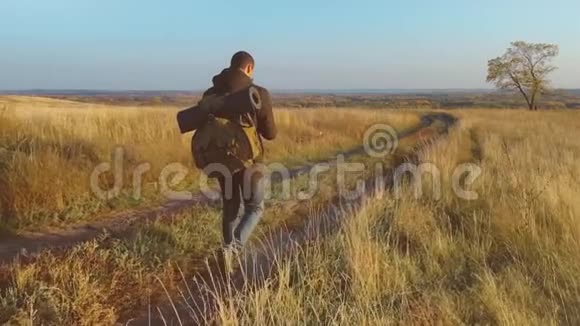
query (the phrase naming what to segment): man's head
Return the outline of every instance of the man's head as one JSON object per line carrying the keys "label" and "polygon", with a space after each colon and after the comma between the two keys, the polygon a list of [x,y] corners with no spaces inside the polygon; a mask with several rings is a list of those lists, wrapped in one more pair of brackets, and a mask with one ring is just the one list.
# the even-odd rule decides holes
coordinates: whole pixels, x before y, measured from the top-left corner
{"label": "man's head", "polygon": [[253,57],[247,52],[243,51],[239,51],[233,55],[230,64],[230,68],[234,69],[238,69],[245,73],[248,77],[252,77],[254,69],[254,65],[255,65]]}

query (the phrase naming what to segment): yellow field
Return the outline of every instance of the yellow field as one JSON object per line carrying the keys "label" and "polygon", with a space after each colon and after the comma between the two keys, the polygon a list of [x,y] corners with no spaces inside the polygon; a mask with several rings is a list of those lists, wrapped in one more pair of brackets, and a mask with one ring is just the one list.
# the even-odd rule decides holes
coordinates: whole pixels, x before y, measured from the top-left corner
{"label": "yellow field", "polygon": [[[162,169],[171,163],[178,163],[190,169],[188,178],[179,186],[195,190],[198,171],[194,169],[190,149],[191,134],[180,136],[175,119],[177,108],[114,107],[41,98],[19,97],[0,97],[0,183],[2,190],[0,197],[1,227],[13,229],[36,229],[44,226],[67,225],[94,218],[102,213],[159,201],[164,199],[152,186],[143,190],[143,197],[137,201],[132,198],[132,173],[137,165],[148,162],[151,168],[144,176],[144,183],[150,185],[157,180]],[[266,142],[266,161],[279,162],[290,166],[324,158],[338,151],[359,146],[365,129],[375,121],[387,122],[398,128],[404,128],[417,123],[417,115],[400,113],[394,114],[376,110],[336,109],[313,110],[303,109],[277,109],[275,115],[279,130],[279,136],[275,142]],[[105,203],[91,192],[90,183],[91,173],[99,163],[113,161],[113,154],[118,147],[123,148],[123,175],[124,185],[121,195]],[[113,176],[110,172],[101,179],[103,189],[110,189],[113,185]]]}
{"label": "yellow field", "polygon": [[[145,108],[109,107],[43,99],[17,97],[0,99],[6,106],[0,117],[2,154],[0,179],[3,184],[2,201],[4,226],[16,229],[39,229],[51,225],[67,226],[112,210],[121,211],[130,205],[144,206],[163,199],[150,188],[140,202],[130,202],[131,191],[129,183],[121,199],[104,202],[94,197],[89,190],[89,177],[93,168],[101,162],[111,161],[111,152],[118,146],[125,148],[126,180],[130,180],[131,166],[145,161],[151,163],[148,181],[153,181],[165,164],[176,162],[191,167],[189,136],[178,135],[175,119],[176,108]],[[194,206],[173,217],[139,225],[120,239],[106,234],[99,238],[68,250],[52,252],[45,251],[33,259],[24,259],[0,266],[0,282],[4,284],[0,294],[0,322],[19,324],[89,325],[108,324],[131,317],[149,303],[157,303],[165,296],[162,284],[175,295],[183,272],[187,276],[203,269],[206,258],[221,246],[219,207],[200,207]],[[368,126],[377,122],[388,123],[401,130],[418,124],[419,113],[355,109],[277,109],[275,113],[280,136],[266,146],[268,163],[279,161],[291,166],[325,158],[332,159],[335,152],[360,146],[363,133]],[[269,202],[257,236],[267,229],[298,222],[337,193],[332,188],[333,177],[329,174],[321,182],[324,188],[316,198],[300,203],[274,199]],[[305,176],[292,181],[297,187],[307,182]],[[199,173],[192,168],[188,180],[194,180]]]}
{"label": "yellow field", "polygon": [[[250,286],[221,299],[217,315],[206,317],[223,325],[258,325],[287,324],[289,320],[301,324],[474,324],[547,325],[580,323],[580,221],[580,118],[575,111],[530,112],[517,110],[456,110],[447,112],[461,119],[448,136],[419,154],[419,161],[433,164],[441,173],[441,193],[438,197],[432,186],[436,180],[425,175],[422,196],[417,198],[408,183],[399,198],[391,191],[369,199],[361,209],[345,221],[337,233],[303,245],[297,254],[278,256],[276,278],[257,288]],[[89,177],[96,164],[111,161],[111,154],[118,145],[125,149],[125,179],[130,180],[131,167],[143,162],[152,164],[146,182],[153,182],[166,164],[176,162],[190,167],[189,137],[178,134],[175,121],[176,108],[109,107],[38,98],[0,97],[0,198],[3,227],[14,230],[41,229],[50,225],[68,225],[134,206],[146,206],[164,199],[151,186],[140,201],[132,201],[130,183],[118,199],[103,202],[89,192]],[[68,250],[51,252],[0,266],[0,322],[13,324],[82,325],[109,324],[125,320],[151,303],[159,303],[166,290],[177,300],[183,277],[188,281],[220,244],[220,212],[218,207],[192,207],[171,218],[140,225],[122,238],[106,235]],[[279,161],[293,166],[333,156],[337,151],[359,146],[365,129],[376,122],[388,123],[401,130],[417,124],[421,112],[352,109],[276,109],[280,137],[267,145],[268,162]],[[315,215],[337,193],[331,175],[321,178],[321,192],[310,201],[271,199],[257,236],[271,229]],[[453,189],[455,167],[467,161],[481,167],[481,175],[469,186],[463,178],[458,182],[478,194],[477,200],[462,200]],[[194,190],[198,172],[191,169],[186,187]],[[292,185],[307,185],[307,179],[299,176]],[[402,155],[412,143],[401,144]]]}
{"label": "yellow field", "polygon": [[[438,201],[426,182],[423,197],[416,199],[410,189],[398,200],[387,194],[383,199],[370,199],[363,209],[346,222],[339,234],[303,247],[297,255],[279,258],[276,281],[257,289],[248,288],[222,300],[217,318],[223,325],[271,325],[293,320],[300,324],[384,325],[389,324],[435,324],[576,325],[580,323],[580,200],[580,117],[578,112],[537,112],[494,110],[464,110],[452,112],[462,119],[449,137],[422,154],[422,161],[434,163],[442,172],[442,196]],[[481,166],[482,174],[471,187],[480,197],[471,201],[460,200],[452,190],[450,177],[457,164],[471,161]]]}

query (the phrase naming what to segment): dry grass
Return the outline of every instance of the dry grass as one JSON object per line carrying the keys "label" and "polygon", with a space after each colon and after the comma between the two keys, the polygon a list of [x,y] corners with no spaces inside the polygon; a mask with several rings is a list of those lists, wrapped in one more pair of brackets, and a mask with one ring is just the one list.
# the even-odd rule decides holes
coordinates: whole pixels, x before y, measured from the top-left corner
{"label": "dry grass", "polygon": [[[277,276],[258,289],[250,286],[222,300],[216,318],[223,325],[318,324],[476,324],[547,325],[580,323],[580,259],[580,201],[580,120],[577,112],[540,112],[489,110],[453,111],[462,119],[449,137],[421,155],[421,160],[438,165],[442,176],[442,197],[437,199],[427,181],[422,198],[414,199],[409,188],[399,200],[386,193],[382,198],[371,198],[363,208],[346,221],[338,233],[303,246],[296,255],[279,257]],[[102,238],[60,253],[44,252],[38,259],[13,263],[1,268],[0,321],[12,324],[110,324],[164,295],[159,278],[171,292],[176,290],[181,276],[178,266],[189,276],[220,243],[218,209],[195,207],[167,222],[158,221],[141,226],[127,239]],[[77,220],[108,208],[102,202],[89,209],[85,185],[70,193],[67,189],[83,182],[95,162],[108,159],[116,144],[128,147],[135,162],[148,161],[158,170],[169,161],[190,165],[188,137],[179,136],[174,129],[174,109],[111,108],[40,99],[32,112],[29,99],[9,99],[9,108],[0,115],[0,146],[5,147],[0,160],[0,176],[13,190],[2,192],[4,204],[21,203],[9,210],[17,220],[13,225],[38,225],[48,223],[45,215],[27,212],[27,202],[38,211],[48,211],[57,220]],[[416,123],[416,115],[381,111],[329,109],[325,110],[277,110],[281,138],[269,145],[269,161],[279,160],[296,165],[358,144],[366,125],[386,120],[399,127]],[[471,202],[459,199],[452,190],[450,177],[456,165],[469,161],[480,165],[483,173],[471,187],[480,196]],[[268,206],[261,230],[278,225],[295,215],[304,217],[304,203],[290,210],[285,203],[274,200]],[[312,201],[319,204],[336,193],[329,189]],[[80,206],[78,217],[66,219],[62,212]],[[99,159],[82,158],[89,147]],[[7,146],[23,142],[29,150]],[[28,174],[45,167],[49,172]],[[62,206],[51,206],[61,198]],[[323,179],[323,188],[332,186]],[[45,162],[56,162],[54,169]]]}
{"label": "dry grass", "polygon": [[[580,164],[580,122],[577,112],[544,112],[467,110],[455,112],[463,118],[449,138],[422,154],[422,161],[435,163],[442,170],[443,194],[438,200],[426,185],[424,197],[415,199],[410,189],[399,200],[391,196],[370,199],[363,209],[346,221],[338,234],[302,247],[297,255],[279,257],[276,279],[262,287],[249,287],[221,300],[216,318],[224,325],[320,324],[371,325],[400,324],[441,324],[576,325],[580,323],[580,242]],[[473,161],[482,167],[482,175],[470,188],[479,194],[478,200],[466,201],[458,198],[451,189],[450,177],[457,164]]]}
{"label": "dry grass", "polygon": [[[0,184],[3,191],[0,195],[0,218],[2,227],[16,229],[68,224],[93,218],[100,213],[163,200],[153,185],[163,168],[171,163],[179,163],[190,169],[188,177],[180,186],[195,190],[198,171],[194,169],[190,152],[190,135],[179,135],[175,120],[176,108],[111,107],[41,98],[11,97],[0,97],[0,135]],[[277,140],[266,144],[268,162],[279,162],[292,165],[326,157],[339,150],[360,145],[360,140],[366,127],[376,121],[390,121],[393,125],[404,128],[417,123],[417,116],[412,114],[388,114],[383,111],[344,109],[304,110],[278,109],[275,114],[280,134]],[[112,162],[112,154],[117,147],[124,148],[123,167],[125,184],[121,194],[118,198],[104,202],[96,198],[90,190],[90,177],[93,170],[100,162]],[[137,201],[132,198],[131,179],[135,167],[144,162],[151,163],[151,169],[144,176],[145,189],[142,198]],[[106,174],[102,179],[102,188],[109,189],[113,184],[113,174]]]}
{"label": "dry grass", "polygon": [[[111,324],[151,302],[156,303],[163,297],[160,279],[170,291],[174,292],[181,277],[177,265],[188,275],[202,268],[206,257],[220,246],[220,209],[209,207],[194,207],[176,216],[142,225],[121,240],[107,235],[67,251],[41,253],[38,258],[14,262],[0,268],[0,279],[3,289],[0,293],[0,321],[15,324],[79,324],[84,325]],[[52,221],[30,212],[31,208],[52,214],[56,220],[69,222],[90,218],[92,213],[112,208],[89,197],[78,196],[86,192],[88,173],[99,160],[107,161],[114,146],[123,145],[132,155],[128,163],[147,161],[158,171],[165,163],[174,162],[190,165],[189,136],[180,136],[175,130],[175,108],[114,108],[46,100],[32,106],[30,100],[11,99],[9,110],[0,120],[6,128],[1,130],[3,144],[10,144],[16,139],[32,139],[29,151],[8,146],[1,175],[10,187],[4,198],[5,205],[12,208],[17,227],[45,225]],[[399,128],[405,128],[418,123],[417,114],[405,112],[347,109],[301,110],[279,109],[275,112],[281,134],[276,141],[268,144],[268,160],[299,164],[328,156],[340,150],[359,146],[364,131],[368,125],[378,122],[387,122]],[[260,230],[285,224],[287,220],[303,218],[303,205],[287,207],[285,203],[274,199],[268,205]],[[330,189],[311,201],[307,206],[319,205],[336,192]],[[79,215],[74,218],[62,218],[62,210],[70,209],[71,205],[79,205]],[[97,157],[83,165],[81,151],[90,147]],[[76,141],[86,147],[75,147],[71,155],[65,155],[65,148]],[[96,201],[95,209],[88,209],[86,202]],[[50,206],[61,197],[63,206]],[[296,184],[306,184],[306,178],[297,178]],[[50,157],[55,163],[53,168],[46,167]],[[32,174],[32,180],[29,173],[36,169],[43,169],[42,173]],[[197,172],[192,169],[190,178],[194,179]],[[69,186],[77,190],[69,193]]]}

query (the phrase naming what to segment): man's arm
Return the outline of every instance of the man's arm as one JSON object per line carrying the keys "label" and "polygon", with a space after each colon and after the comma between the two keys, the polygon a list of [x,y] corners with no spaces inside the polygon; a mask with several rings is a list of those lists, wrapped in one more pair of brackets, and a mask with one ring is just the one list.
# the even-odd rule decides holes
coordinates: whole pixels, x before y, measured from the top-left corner
{"label": "man's arm", "polygon": [[277,134],[277,130],[274,118],[271,97],[268,91],[264,88],[258,87],[261,99],[262,104],[260,110],[258,110],[257,115],[258,131],[262,137],[268,140],[273,140]]}

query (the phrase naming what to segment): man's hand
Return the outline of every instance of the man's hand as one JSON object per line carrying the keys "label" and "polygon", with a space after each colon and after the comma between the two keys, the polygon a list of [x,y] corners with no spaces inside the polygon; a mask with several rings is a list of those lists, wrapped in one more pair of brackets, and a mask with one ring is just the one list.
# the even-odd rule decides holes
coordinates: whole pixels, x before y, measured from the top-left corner
{"label": "man's hand", "polygon": [[217,112],[223,107],[224,103],[224,97],[222,96],[218,96],[215,94],[204,96],[198,104],[198,108],[208,114],[213,114]]}

